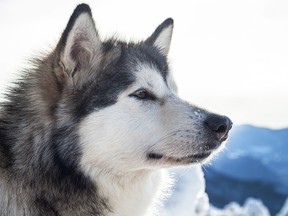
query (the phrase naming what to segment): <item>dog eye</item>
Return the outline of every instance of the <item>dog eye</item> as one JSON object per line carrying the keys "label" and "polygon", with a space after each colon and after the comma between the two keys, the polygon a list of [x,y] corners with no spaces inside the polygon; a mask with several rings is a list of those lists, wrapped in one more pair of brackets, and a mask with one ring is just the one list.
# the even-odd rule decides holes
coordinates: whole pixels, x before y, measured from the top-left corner
{"label": "dog eye", "polygon": [[141,100],[156,100],[156,97],[151,93],[145,89],[140,89],[136,91],[133,93],[129,95],[132,97],[134,97]]}

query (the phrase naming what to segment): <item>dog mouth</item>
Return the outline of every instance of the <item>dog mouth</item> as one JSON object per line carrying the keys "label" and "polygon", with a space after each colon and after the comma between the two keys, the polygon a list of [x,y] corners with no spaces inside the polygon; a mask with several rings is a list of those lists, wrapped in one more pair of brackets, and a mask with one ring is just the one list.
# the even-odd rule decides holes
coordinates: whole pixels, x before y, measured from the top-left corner
{"label": "dog mouth", "polygon": [[186,164],[193,163],[200,163],[211,155],[212,151],[207,151],[199,153],[190,155],[183,157],[179,157],[167,156],[162,154],[156,153],[149,153],[147,154],[147,158],[150,160],[167,162],[174,163]]}

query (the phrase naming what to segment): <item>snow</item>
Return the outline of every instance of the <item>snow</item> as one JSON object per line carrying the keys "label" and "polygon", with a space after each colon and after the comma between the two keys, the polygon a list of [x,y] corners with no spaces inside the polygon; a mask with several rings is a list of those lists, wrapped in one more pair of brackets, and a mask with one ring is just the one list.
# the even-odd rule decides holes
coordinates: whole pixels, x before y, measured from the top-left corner
{"label": "snow", "polygon": [[[252,198],[248,198],[242,206],[235,202],[231,202],[222,209],[217,208],[209,204],[209,199],[207,193],[205,193],[205,182],[203,172],[200,166],[195,166],[191,168],[182,168],[174,169],[170,170],[175,179],[175,184],[173,193],[171,197],[165,202],[165,206],[162,211],[160,215],[163,216],[173,216],[177,215],[182,216],[270,216],[268,208],[263,204],[261,200]],[[288,216],[288,197],[286,202],[281,210],[276,216]]]}
{"label": "snow", "polygon": [[287,198],[285,203],[280,211],[276,216],[288,216],[288,198]]}
{"label": "snow", "polygon": [[181,216],[191,216],[191,212],[195,212],[197,210],[201,211],[205,210],[208,206],[208,198],[206,201],[205,184],[204,175],[202,171],[200,166],[194,166],[196,167],[182,169],[176,168],[170,171],[174,177],[175,181],[175,186],[173,189],[173,195],[165,204],[165,209],[162,214],[168,216],[179,215],[179,212],[181,212]]}
{"label": "snow", "polygon": [[218,209],[212,206],[211,207],[210,212],[205,216],[239,216],[270,216],[270,214],[268,208],[263,204],[261,200],[256,199],[252,198],[248,198],[245,202],[243,206],[240,205],[236,202],[232,202],[227,205],[222,209]]}
{"label": "snow", "polygon": [[244,204],[245,205],[241,206],[237,203],[236,202],[232,202],[226,206],[225,207],[223,210],[217,209],[213,209],[213,207],[212,207],[209,215],[214,216],[232,216],[230,215],[237,216],[270,216],[269,210],[264,205],[261,201],[256,199],[250,198],[248,198]]}

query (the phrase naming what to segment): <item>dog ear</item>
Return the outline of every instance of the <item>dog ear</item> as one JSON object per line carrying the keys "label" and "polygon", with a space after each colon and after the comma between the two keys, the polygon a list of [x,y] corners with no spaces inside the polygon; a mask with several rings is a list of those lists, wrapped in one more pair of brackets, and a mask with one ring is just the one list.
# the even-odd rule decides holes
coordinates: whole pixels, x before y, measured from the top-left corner
{"label": "dog ear", "polygon": [[163,23],[158,26],[154,32],[146,41],[146,43],[147,43],[158,48],[163,55],[166,56],[168,55],[169,50],[171,42],[173,30],[173,24],[174,22],[172,18],[167,18]]}
{"label": "dog ear", "polygon": [[84,80],[87,80],[92,74],[93,70],[89,70],[100,64],[102,56],[102,43],[100,39],[93,20],[91,10],[89,6],[85,4],[79,4],[76,8],[71,16],[69,21],[65,29],[57,46],[59,61],[61,68],[61,77],[72,82],[75,87],[80,87]]}

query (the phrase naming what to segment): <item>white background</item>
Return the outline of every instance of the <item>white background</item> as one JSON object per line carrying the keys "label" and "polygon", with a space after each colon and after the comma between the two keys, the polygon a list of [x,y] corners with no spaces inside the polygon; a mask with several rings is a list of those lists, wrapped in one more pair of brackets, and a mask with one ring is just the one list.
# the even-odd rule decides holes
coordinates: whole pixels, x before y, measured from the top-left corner
{"label": "white background", "polygon": [[[228,115],[236,124],[245,123],[275,128],[288,127],[288,0],[282,0],[216,0],[146,1],[118,0],[112,1],[105,0],[85,1],[90,4],[97,27],[103,38],[116,33],[120,38],[129,39],[142,39],[148,37],[161,22],[168,17],[174,18],[175,26],[170,55],[174,73],[179,88],[179,92],[182,97],[191,102],[213,111]],[[9,83],[16,78],[15,74],[27,65],[27,60],[45,50],[51,50],[56,43],[65,27],[71,13],[79,1],[71,0],[59,1],[53,0],[47,1],[25,0],[0,0],[0,93],[2,94]]]}

